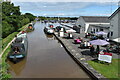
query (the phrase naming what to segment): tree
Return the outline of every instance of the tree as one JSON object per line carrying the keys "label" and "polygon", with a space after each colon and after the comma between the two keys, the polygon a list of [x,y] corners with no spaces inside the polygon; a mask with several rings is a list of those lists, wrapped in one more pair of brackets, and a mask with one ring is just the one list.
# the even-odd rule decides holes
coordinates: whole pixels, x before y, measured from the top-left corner
{"label": "tree", "polygon": [[34,20],[35,18],[35,16],[33,14],[29,13],[27,13],[23,15],[21,15],[20,8],[19,6],[14,6],[14,4],[10,2],[2,2],[2,31],[3,29],[2,34],[3,35],[2,38],[8,37],[7,36],[13,32],[20,30],[18,29],[20,28],[24,25]]}
{"label": "tree", "polygon": [[33,14],[29,13],[25,13],[24,15],[25,17],[30,19],[30,21],[32,21],[36,18],[35,17]]}
{"label": "tree", "polygon": [[3,38],[8,36],[13,30],[14,32],[14,27],[10,27],[12,26],[10,25],[5,21],[2,21],[2,36]]}

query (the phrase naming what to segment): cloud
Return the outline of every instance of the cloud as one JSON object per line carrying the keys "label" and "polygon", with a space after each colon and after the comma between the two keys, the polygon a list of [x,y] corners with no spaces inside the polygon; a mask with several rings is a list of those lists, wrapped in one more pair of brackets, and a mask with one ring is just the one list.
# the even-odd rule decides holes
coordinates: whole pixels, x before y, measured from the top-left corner
{"label": "cloud", "polygon": [[44,13],[43,16],[46,16],[48,14]]}
{"label": "cloud", "polygon": [[57,12],[61,13],[60,12],[62,13],[66,11],[69,12],[70,12],[74,10],[75,11],[78,9],[82,9],[86,7],[89,7],[91,3],[87,3],[86,1],[86,3],[82,3],[81,1],[81,3],[73,2],[65,3],[67,2],[62,3],[64,2],[53,3],[55,2],[51,3],[47,2],[46,3],[42,2],[14,2],[16,6],[17,5],[18,6],[19,5],[21,9],[21,11],[30,11],[34,12],[38,11],[36,12],[40,11],[44,12],[49,11],[54,12],[52,11]]}
{"label": "cloud", "polygon": [[48,6],[44,6],[42,7],[46,7]]}
{"label": "cloud", "polygon": [[66,14],[62,13],[58,13],[57,15],[60,16],[64,16]]}
{"label": "cloud", "polygon": [[[17,6],[20,6],[20,9],[22,13],[23,13],[29,12],[37,16],[76,16],[87,15],[85,16],[90,15],[107,15],[111,13],[110,9],[111,7],[111,3],[109,2],[104,3],[94,2],[15,2],[13,3]],[[115,10],[117,7],[116,2],[115,1],[114,3],[112,3],[113,8],[111,9]]]}
{"label": "cloud", "polygon": [[104,14],[100,13],[102,14],[94,14],[92,15],[99,16],[110,16],[112,14]]}
{"label": "cloud", "polygon": [[120,0],[12,0],[12,2],[103,2],[101,3],[106,2],[118,2]]}

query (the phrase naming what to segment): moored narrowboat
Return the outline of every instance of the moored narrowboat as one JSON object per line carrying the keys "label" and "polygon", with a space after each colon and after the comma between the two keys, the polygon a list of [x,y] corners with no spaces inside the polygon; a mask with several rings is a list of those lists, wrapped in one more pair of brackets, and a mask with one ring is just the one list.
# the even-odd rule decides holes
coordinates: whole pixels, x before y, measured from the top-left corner
{"label": "moored narrowboat", "polygon": [[8,55],[8,59],[14,63],[16,63],[20,61],[21,60],[26,57],[27,53],[28,46],[28,42],[26,33],[21,33],[21,35],[20,33],[12,43],[11,46],[11,50]]}

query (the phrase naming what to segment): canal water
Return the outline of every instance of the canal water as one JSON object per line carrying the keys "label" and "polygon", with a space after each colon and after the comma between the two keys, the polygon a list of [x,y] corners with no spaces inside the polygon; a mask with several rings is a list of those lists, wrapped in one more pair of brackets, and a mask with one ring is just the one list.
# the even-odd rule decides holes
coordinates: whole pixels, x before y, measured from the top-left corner
{"label": "canal water", "polygon": [[28,38],[28,50],[27,57],[20,62],[16,64],[11,63],[13,62],[8,61],[8,63],[10,66],[9,71],[11,75],[12,73],[13,78],[89,78],[89,77],[74,61],[68,54],[61,45],[56,38],[52,35],[46,35],[43,30],[46,25],[43,23],[38,22],[34,25],[35,29],[33,32],[27,34]]}

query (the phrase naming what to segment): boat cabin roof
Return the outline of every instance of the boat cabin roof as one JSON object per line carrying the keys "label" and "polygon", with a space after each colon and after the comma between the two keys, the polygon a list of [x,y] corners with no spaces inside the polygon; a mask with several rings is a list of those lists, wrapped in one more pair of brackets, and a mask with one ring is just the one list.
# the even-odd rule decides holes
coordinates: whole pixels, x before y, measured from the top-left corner
{"label": "boat cabin roof", "polygon": [[17,37],[15,40],[16,43],[19,43],[23,41],[23,38],[21,37]]}
{"label": "boat cabin roof", "polygon": [[19,43],[18,43],[14,43],[10,46],[15,47],[22,47],[24,45]]}

